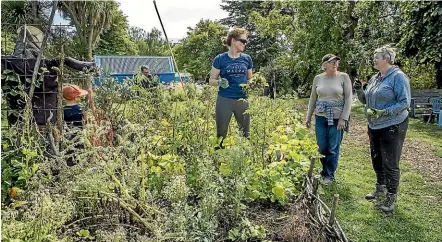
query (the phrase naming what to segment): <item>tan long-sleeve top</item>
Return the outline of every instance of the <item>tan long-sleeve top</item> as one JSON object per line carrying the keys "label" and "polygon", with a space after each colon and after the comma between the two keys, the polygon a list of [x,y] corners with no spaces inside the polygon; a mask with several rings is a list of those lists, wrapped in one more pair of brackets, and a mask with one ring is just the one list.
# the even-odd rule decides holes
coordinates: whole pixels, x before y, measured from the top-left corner
{"label": "tan long-sleeve top", "polygon": [[[315,109],[317,100],[324,101],[333,101],[344,100],[344,107],[333,107],[333,113],[334,119],[341,119],[348,120],[350,115],[352,100],[352,85],[348,74],[341,72],[337,72],[337,75],[331,78],[327,77],[325,73],[319,74],[314,78],[309,102],[307,115],[307,119],[310,120],[312,116]],[[322,113],[316,110],[315,114],[319,116],[326,116],[326,113],[322,112]]]}

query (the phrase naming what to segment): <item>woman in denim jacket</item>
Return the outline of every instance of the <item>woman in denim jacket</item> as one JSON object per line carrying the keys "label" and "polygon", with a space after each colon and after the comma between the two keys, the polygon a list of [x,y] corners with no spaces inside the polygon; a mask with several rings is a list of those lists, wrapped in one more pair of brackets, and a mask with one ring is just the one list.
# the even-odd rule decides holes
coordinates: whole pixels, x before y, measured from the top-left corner
{"label": "woman in denim jacket", "polygon": [[370,143],[372,163],[377,178],[376,189],[365,197],[368,200],[376,199],[382,195],[386,195],[385,201],[381,208],[382,212],[389,213],[394,211],[396,202],[400,175],[399,162],[404,141],[408,125],[408,110],[411,98],[409,82],[408,78],[398,67],[393,65],[396,55],[395,50],[387,46],[375,50],[374,57],[374,66],[379,72],[370,79],[367,84],[362,85],[360,82],[355,83],[355,89],[357,90],[358,98],[365,106],[365,112],[368,122],[368,132]]}

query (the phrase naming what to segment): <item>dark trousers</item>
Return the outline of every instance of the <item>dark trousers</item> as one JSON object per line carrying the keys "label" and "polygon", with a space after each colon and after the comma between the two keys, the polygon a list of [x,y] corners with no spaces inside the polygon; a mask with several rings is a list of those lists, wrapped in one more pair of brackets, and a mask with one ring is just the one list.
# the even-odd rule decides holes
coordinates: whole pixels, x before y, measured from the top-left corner
{"label": "dark trousers", "polygon": [[408,117],[406,120],[399,124],[380,129],[375,130],[368,128],[368,133],[370,140],[371,155],[373,167],[376,174],[378,185],[386,185],[389,193],[396,194],[398,189],[400,177],[399,161],[401,156],[402,149],[408,126]]}
{"label": "dark trousers", "polygon": [[221,137],[225,138],[227,134],[229,125],[233,113],[240,129],[240,131],[244,137],[249,137],[250,127],[250,115],[244,112],[249,108],[248,100],[239,100],[226,98],[218,96],[216,103],[216,119],[217,133],[217,137]]}
{"label": "dark trousers", "polygon": [[337,130],[338,119],[334,119],[333,125],[328,125],[326,117],[318,116],[316,115],[315,129],[317,145],[318,145],[320,154],[324,156],[321,161],[323,168],[321,175],[326,176],[333,178],[338,165],[339,156],[340,152],[340,147],[344,134],[344,130]]}

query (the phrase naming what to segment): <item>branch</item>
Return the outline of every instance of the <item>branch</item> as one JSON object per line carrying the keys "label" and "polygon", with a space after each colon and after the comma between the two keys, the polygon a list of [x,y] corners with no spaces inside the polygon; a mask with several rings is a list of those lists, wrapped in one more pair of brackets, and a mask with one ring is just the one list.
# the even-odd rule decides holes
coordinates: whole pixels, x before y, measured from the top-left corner
{"label": "branch", "polygon": [[[97,43],[104,27],[106,20],[107,22],[106,16],[105,14],[104,19],[102,19],[101,24],[97,30],[96,28],[96,32],[95,30],[93,37],[92,35],[92,46],[95,46]],[[94,28],[97,24],[96,23],[96,17],[94,20],[94,26],[93,26]]]}
{"label": "branch", "polygon": [[84,40],[84,33],[82,29],[81,30],[81,25],[77,18],[75,14],[66,2],[63,1],[62,3],[65,7],[69,14],[71,19],[75,26],[77,30],[78,35],[79,35],[81,40]]}

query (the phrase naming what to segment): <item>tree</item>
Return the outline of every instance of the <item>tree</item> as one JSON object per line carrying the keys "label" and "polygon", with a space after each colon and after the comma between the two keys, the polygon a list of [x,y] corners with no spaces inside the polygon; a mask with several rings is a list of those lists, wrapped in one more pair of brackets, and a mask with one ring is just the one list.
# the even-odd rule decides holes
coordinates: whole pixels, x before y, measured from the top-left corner
{"label": "tree", "polygon": [[205,79],[210,71],[211,70],[212,62],[216,55],[226,51],[226,47],[222,43],[221,38],[226,35],[226,28],[214,21],[208,20],[201,20],[194,29],[189,27],[188,37],[184,38],[181,44],[177,44],[174,48],[174,51],[177,63],[181,71],[185,71],[190,73],[197,79]]}
{"label": "tree", "polygon": [[[347,20],[346,15],[349,2],[274,2],[268,15],[264,16],[256,12],[252,12],[251,17],[255,23],[259,32],[277,39],[281,42],[284,49],[283,55],[277,58],[276,65],[285,65],[278,68],[272,68],[275,70],[291,70],[288,72],[279,74],[285,76],[288,74],[291,82],[291,88],[302,95],[307,92],[314,76],[320,72],[321,58],[328,53],[332,53],[340,55],[342,59],[341,64],[345,69],[347,64],[346,57],[347,42],[343,40],[347,30]],[[262,3],[267,6],[270,3]]]}
{"label": "tree", "polygon": [[136,46],[134,42],[130,37],[128,33],[128,27],[129,29],[127,18],[115,4],[113,11],[116,13],[112,17],[111,23],[111,27],[103,32],[97,46],[95,53],[98,55],[136,55],[138,51]]}
{"label": "tree", "polygon": [[[259,34],[277,39],[282,50],[274,63],[264,69],[279,77],[276,81],[291,82],[291,85],[281,82],[279,86],[290,87],[297,91],[301,94],[310,90],[311,81],[316,74],[320,73],[321,59],[326,53],[332,53],[341,57],[339,69],[350,74],[357,75],[362,63],[373,58],[373,52],[376,48],[393,42],[397,43],[400,39],[399,23],[401,22],[401,2],[372,2],[356,1],[334,2],[311,2],[280,1],[276,2],[263,2],[258,9],[271,9],[266,16],[255,10],[250,12],[250,21],[254,23]],[[366,64],[364,70],[367,75],[372,74],[372,67]]]}
{"label": "tree", "polygon": [[97,44],[103,31],[109,29],[111,26],[112,21],[115,14],[115,7],[117,3],[113,1],[60,1],[60,8],[63,12],[64,16],[69,19],[76,29],[79,41],[84,47],[84,57],[88,60],[92,60],[93,55],[93,51]]}
{"label": "tree", "polygon": [[137,27],[129,27],[129,36],[135,43],[138,55],[147,56],[163,56],[168,55],[168,51],[167,44],[166,40],[162,37],[162,33],[159,29],[154,28],[149,32]]}
{"label": "tree", "polygon": [[221,9],[228,12],[229,16],[220,20],[221,24],[232,27],[241,27],[246,29],[249,33],[248,37],[249,41],[245,51],[252,57],[255,71],[257,71],[263,66],[267,64],[279,54],[283,51],[279,43],[278,39],[257,30],[254,20],[250,18],[252,12],[261,16],[267,16],[273,8],[274,4],[273,2],[255,1],[239,1],[223,0],[222,2]]}
{"label": "tree", "polygon": [[1,7],[2,27],[5,27],[9,30],[15,31],[20,25],[28,24],[37,25],[41,28],[41,26],[46,26],[49,17],[48,14],[49,10],[52,6],[50,1],[1,1]]}
{"label": "tree", "polygon": [[[365,60],[370,60],[373,58],[374,50],[387,44],[399,42],[401,37],[400,32],[400,24],[402,20],[401,7],[401,2],[386,1],[384,2],[375,2],[361,1],[356,4],[354,9],[353,14],[358,20],[357,26],[354,29],[354,38],[351,42],[349,48],[350,52],[348,57],[353,68],[359,68],[360,62],[368,62]],[[372,74],[372,66],[366,65],[364,73],[361,77],[366,80],[366,75]]]}
{"label": "tree", "polygon": [[404,19],[402,30],[401,46],[404,50],[405,55],[411,57],[416,56],[420,63],[433,63],[436,69],[436,82],[437,88],[442,89],[442,32],[442,2],[420,2],[409,2],[403,3]]}

